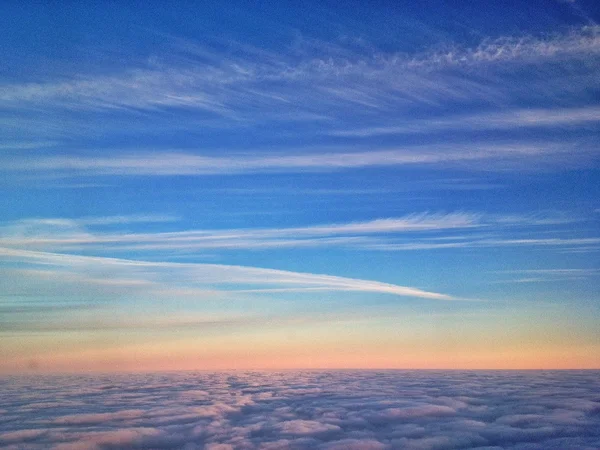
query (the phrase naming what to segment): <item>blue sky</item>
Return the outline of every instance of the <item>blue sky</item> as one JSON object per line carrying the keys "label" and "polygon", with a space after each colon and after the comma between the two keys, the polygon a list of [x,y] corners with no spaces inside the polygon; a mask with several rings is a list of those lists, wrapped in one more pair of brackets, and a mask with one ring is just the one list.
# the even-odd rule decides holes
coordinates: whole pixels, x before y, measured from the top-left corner
{"label": "blue sky", "polygon": [[[260,346],[274,345],[291,359],[289,347],[275,345],[282,332],[311,349],[310,335],[322,332],[326,343],[364,342],[367,354],[391,333],[387,359],[365,364],[403,367],[429,364],[394,359],[393,355],[426,334],[422,353],[433,358],[436,345],[457,338],[464,355],[477,353],[469,343],[505,336],[506,347],[490,348],[490,358],[458,359],[458,365],[469,366],[511,365],[508,349],[522,344],[531,355],[542,345],[555,350],[528,365],[561,366],[560,355],[582,352],[570,365],[598,367],[599,322],[600,182],[598,140],[600,116],[600,9],[593,1],[530,1],[419,4],[390,2],[231,3],[219,5],[190,2],[168,7],[158,3],[5,4],[0,24],[0,205],[1,323],[7,372],[44,360],[43,341],[68,364],[89,368],[84,353],[102,347],[111,355],[116,341],[133,345],[143,340],[167,343],[184,334],[190,353],[212,333],[223,340],[261,335]],[[218,353],[223,361],[236,361],[239,342]],[[75,329],[87,338],[79,351],[69,347]],[[42,361],[50,369],[65,369],[55,361]],[[17,344],[25,337],[30,346],[24,351]],[[320,360],[309,360],[302,365],[324,366]],[[139,366],[155,367],[149,359]],[[527,356],[515,365],[527,366]]]}

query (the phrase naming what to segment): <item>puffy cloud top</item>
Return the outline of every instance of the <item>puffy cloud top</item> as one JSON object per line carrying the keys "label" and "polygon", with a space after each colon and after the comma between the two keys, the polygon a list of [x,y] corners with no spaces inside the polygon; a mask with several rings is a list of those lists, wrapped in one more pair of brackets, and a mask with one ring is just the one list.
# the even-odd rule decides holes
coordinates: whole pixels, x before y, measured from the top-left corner
{"label": "puffy cloud top", "polygon": [[403,448],[410,449],[509,449],[600,448],[600,371],[467,372],[419,371],[334,371],[330,372],[240,373],[184,373],[87,376],[8,377],[1,380],[4,406],[0,420],[0,446],[5,448],[106,449],[120,448],[251,449],[345,449],[373,450]]}

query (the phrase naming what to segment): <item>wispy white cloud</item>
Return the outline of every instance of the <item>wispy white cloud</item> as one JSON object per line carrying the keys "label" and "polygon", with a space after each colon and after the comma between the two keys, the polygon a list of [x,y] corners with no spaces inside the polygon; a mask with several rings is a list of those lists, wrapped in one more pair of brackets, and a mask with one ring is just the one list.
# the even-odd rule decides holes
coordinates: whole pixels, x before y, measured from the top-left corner
{"label": "wispy white cloud", "polygon": [[[464,212],[447,213],[421,213],[392,218],[386,218],[357,222],[277,228],[202,229],[152,233],[115,231],[109,232],[95,228],[98,224],[115,223],[126,223],[130,219],[162,219],[164,216],[129,216],[121,217],[70,219],[29,219],[10,223],[0,228],[0,245],[6,247],[61,251],[69,252],[84,249],[103,252],[144,251],[194,251],[211,249],[240,250],[281,249],[315,247],[341,247],[365,249],[414,250],[476,246],[539,245],[591,245],[595,240],[559,239],[484,239],[472,233],[475,229],[503,233],[530,227],[549,227],[553,230],[563,225],[574,223],[583,219],[562,214],[495,215]],[[410,241],[400,243],[395,240],[404,235],[410,236]],[[447,233],[459,230],[471,233],[460,236]]]}
{"label": "wispy white cloud", "polygon": [[266,291],[270,287],[275,288],[275,292],[282,287],[300,292],[308,288],[333,291],[348,291],[380,293],[437,300],[455,300],[454,296],[382,282],[318,274],[296,272],[243,266],[191,263],[157,262],[53,253],[5,248],[0,248],[0,257],[8,261],[25,263],[59,268],[66,271],[70,275],[86,276],[94,280],[97,274],[101,273],[112,280],[111,287],[117,281],[125,279],[130,286],[133,280],[137,280],[136,287],[147,282],[162,284],[163,293],[168,293],[168,287],[210,288],[218,291],[235,292],[236,288],[244,291],[243,285],[263,286]]}
{"label": "wispy white cloud", "polygon": [[596,250],[600,249],[600,238],[596,237],[590,238],[543,238],[539,239],[533,238],[511,239],[512,238],[457,240],[452,242],[438,242],[430,240],[413,240],[409,242],[397,242],[391,241],[368,244],[367,248],[374,250],[389,251],[430,250],[450,248],[482,248],[505,247],[573,247],[575,250],[583,247],[593,246],[590,250]]}
{"label": "wispy white cloud", "polygon": [[561,282],[575,280],[583,280],[591,277],[600,275],[600,269],[567,268],[569,269],[523,269],[495,271],[496,274],[520,275],[520,278],[495,281],[495,283],[531,283],[554,282]]}
{"label": "wispy white cloud", "polygon": [[517,109],[500,112],[484,112],[477,114],[440,119],[430,118],[426,120],[414,120],[388,126],[382,126],[363,128],[355,128],[344,130],[331,130],[326,133],[334,136],[351,137],[368,137],[384,135],[423,133],[447,131],[469,131],[499,129],[497,130],[521,128],[579,126],[587,124],[594,124],[600,122],[600,107],[589,106],[582,108],[528,109]]}
{"label": "wispy white cloud", "polygon": [[496,271],[496,273],[508,273],[535,274],[553,276],[560,276],[581,275],[600,274],[600,269],[567,268],[563,268],[561,269],[522,269],[508,270]]}
{"label": "wispy white cloud", "polygon": [[557,34],[543,38],[531,36],[513,37],[508,36],[491,40],[487,39],[475,48],[456,48],[431,54],[427,53],[421,56],[415,57],[408,62],[409,66],[424,67],[455,65],[472,65],[490,63],[500,63],[524,61],[538,61],[542,59],[579,55],[583,57],[600,52],[600,26],[592,25],[575,29],[566,34]]}
{"label": "wispy white cloud", "polygon": [[521,245],[530,246],[546,246],[581,245],[600,244],[600,238],[594,237],[590,238],[546,238],[538,239],[534,238],[524,239],[493,239],[480,241],[479,244],[485,246],[517,246]]}
{"label": "wispy white cloud", "polygon": [[[439,99],[490,98],[499,92],[484,83],[441,73],[448,70],[469,69],[496,64],[519,63],[536,63],[560,59],[585,58],[600,53],[599,26],[586,26],[567,33],[542,38],[530,36],[508,37],[484,41],[476,47],[446,46],[447,50],[412,55],[373,53],[368,56],[346,50],[335,45],[321,45],[321,53],[313,51],[311,55],[299,59],[295,53],[271,54],[239,44],[238,56],[226,55],[196,44],[179,49],[183,56],[176,64],[154,63],[145,68],[130,69],[113,75],[78,75],[67,81],[40,83],[0,85],[0,104],[10,108],[46,107],[97,110],[154,110],[182,107],[193,108],[237,121],[251,117],[258,110],[268,115],[268,108],[287,110],[291,104],[307,112],[322,111],[324,105],[355,105],[377,110],[393,103],[436,103]],[[192,55],[201,51],[202,58]]]}
{"label": "wispy white cloud", "polygon": [[76,222],[86,225],[112,225],[136,223],[172,222],[179,220],[179,217],[173,215],[143,214],[136,214],[134,215],[97,216],[94,216],[78,218]]}
{"label": "wispy white cloud", "polygon": [[27,150],[43,148],[51,147],[55,147],[58,143],[57,141],[19,141],[17,142],[8,142],[0,143],[0,151],[11,150]]}
{"label": "wispy white cloud", "polygon": [[490,282],[493,284],[511,284],[534,283],[538,283],[550,281],[556,281],[555,279],[551,280],[543,278],[535,277],[530,277],[528,278],[521,278],[515,279],[501,280]]}
{"label": "wispy white cloud", "polygon": [[[173,240],[186,241],[216,239],[281,238],[339,236],[455,229],[483,226],[482,215],[468,212],[438,213],[413,213],[400,217],[378,219],[345,223],[282,228],[207,229],[152,233],[110,233],[95,234],[83,228],[90,225],[123,224],[135,222],[170,221],[177,219],[167,215],[142,215],[95,217],[86,217],[75,219],[51,218],[23,219],[0,227],[0,238],[5,243],[21,244],[38,242],[75,243],[110,242],[123,243],[136,241],[140,242]],[[527,217],[520,222],[531,223]],[[497,217],[490,220],[498,223]]]}
{"label": "wispy white cloud", "polygon": [[52,156],[32,158],[13,158],[3,161],[0,170],[7,172],[51,174],[55,177],[100,176],[150,176],[205,175],[278,172],[283,173],[333,171],[377,167],[410,166],[458,166],[475,170],[502,170],[519,168],[531,170],[565,164],[576,165],[592,159],[599,152],[595,146],[571,142],[556,143],[552,142],[492,144],[469,142],[465,144],[417,146],[394,149],[347,152],[333,147],[319,152],[315,149],[294,153],[277,154],[257,153],[250,155],[242,153],[231,153],[227,156],[207,156],[177,151],[148,151],[110,156]]}
{"label": "wispy white cloud", "polygon": [[57,230],[61,228],[65,228],[81,226],[90,226],[113,225],[136,223],[171,222],[179,220],[177,216],[162,214],[134,214],[132,215],[93,216],[82,217],[74,219],[60,218],[38,218],[24,219],[20,221],[18,226],[24,230],[40,227],[46,227]]}
{"label": "wispy white cloud", "polygon": [[272,185],[268,187],[261,187],[251,186],[239,188],[223,188],[205,189],[205,191],[217,194],[240,195],[271,195],[276,194],[322,196],[384,195],[418,191],[453,190],[486,190],[502,188],[506,186],[499,181],[490,183],[487,178],[483,179],[475,177],[448,177],[437,178],[433,177],[421,180],[399,181],[392,187],[380,188],[374,187],[320,188],[281,186]]}

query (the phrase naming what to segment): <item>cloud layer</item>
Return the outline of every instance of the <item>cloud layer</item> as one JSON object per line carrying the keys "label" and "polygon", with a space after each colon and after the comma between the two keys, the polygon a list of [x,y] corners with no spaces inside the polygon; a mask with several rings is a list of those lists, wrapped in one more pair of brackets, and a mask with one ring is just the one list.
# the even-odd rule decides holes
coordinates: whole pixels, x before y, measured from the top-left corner
{"label": "cloud layer", "polygon": [[23,377],[2,379],[4,401],[0,426],[0,445],[6,448],[104,449],[117,448],[297,449],[384,449],[403,448],[416,450],[473,448],[490,450],[509,449],[596,448],[600,445],[600,379],[598,371],[482,372],[401,371],[364,372],[342,372],[226,373],[167,373],[161,374]]}

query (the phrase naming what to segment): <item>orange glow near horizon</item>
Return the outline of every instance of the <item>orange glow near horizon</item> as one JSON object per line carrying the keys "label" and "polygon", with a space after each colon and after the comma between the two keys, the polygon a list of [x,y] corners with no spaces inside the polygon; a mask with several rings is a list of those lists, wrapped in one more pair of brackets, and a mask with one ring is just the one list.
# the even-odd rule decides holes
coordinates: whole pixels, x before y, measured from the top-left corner
{"label": "orange glow near horizon", "polygon": [[3,374],[18,373],[156,371],[187,370],[291,370],[314,369],[524,369],[589,369],[600,368],[600,345],[556,344],[524,344],[519,347],[505,343],[487,349],[480,345],[462,345],[458,349],[430,342],[417,346],[404,342],[373,342],[352,340],[332,342],[268,341],[262,337],[258,339],[244,336],[233,338],[223,338],[219,343],[214,340],[177,340],[158,343],[140,343],[123,346],[65,348],[51,352],[34,352],[35,344],[26,354],[5,356],[1,369]]}
{"label": "orange glow near horizon", "polygon": [[6,333],[0,343],[0,373],[101,372],[128,371],[213,370],[389,369],[600,369],[600,344],[595,338],[595,328],[591,325],[574,328],[568,314],[558,310],[555,315],[534,321],[530,315],[515,316],[509,311],[505,313],[450,315],[405,314],[403,318],[375,316],[359,318],[351,317],[327,321],[293,320],[249,322],[231,327],[168,328],[164,329],[147,327],[148,321],[165,319],[142,317],[143,327],[136,327],[135,317],[131,319],[129,327],[73,331],[61,330],[27,335]]}

